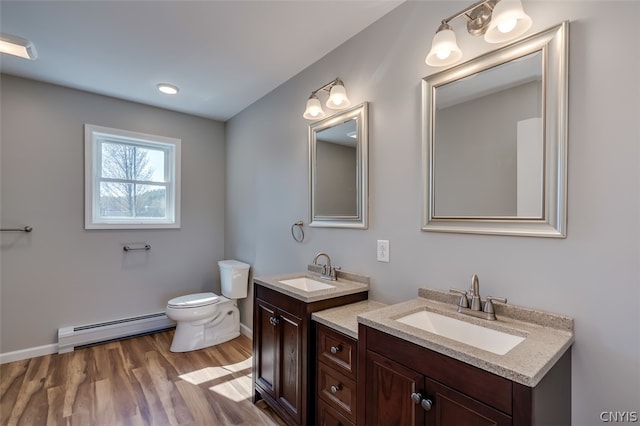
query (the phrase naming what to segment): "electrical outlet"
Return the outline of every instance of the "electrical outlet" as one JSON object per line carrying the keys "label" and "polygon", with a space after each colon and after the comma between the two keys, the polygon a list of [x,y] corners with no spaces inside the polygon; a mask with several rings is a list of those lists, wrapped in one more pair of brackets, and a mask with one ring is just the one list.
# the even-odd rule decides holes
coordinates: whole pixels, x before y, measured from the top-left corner
{"label": "electrical outlet", "polygon": [[389,262],[389,240],[377,240],[377,260],[381,262]]}

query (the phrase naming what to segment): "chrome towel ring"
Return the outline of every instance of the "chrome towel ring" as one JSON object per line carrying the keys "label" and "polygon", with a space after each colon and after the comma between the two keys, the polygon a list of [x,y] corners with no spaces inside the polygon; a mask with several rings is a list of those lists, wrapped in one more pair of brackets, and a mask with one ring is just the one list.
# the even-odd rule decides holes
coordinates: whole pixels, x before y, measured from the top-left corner
{"label": "chrome towel ring", "polygon": [[303,228],[303,221],[296,221],[291,227],[291,232],[292,236],[295,241],[300,243],[304,241],[305,236]]}

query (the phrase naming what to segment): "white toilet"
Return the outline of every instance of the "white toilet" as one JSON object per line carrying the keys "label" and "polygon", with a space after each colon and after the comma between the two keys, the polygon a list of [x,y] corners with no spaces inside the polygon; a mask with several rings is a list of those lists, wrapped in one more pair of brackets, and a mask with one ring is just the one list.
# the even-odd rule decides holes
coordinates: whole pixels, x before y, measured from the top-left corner
{"label": "white toilet", "polygon": [[167,303],[166,315],[177,323],[175,332],[170,351],[175,352],[183,352],[196,350],[222,343],[240,336],[240,326],[239,313],[236,300],[247,297],[248,279],[250,265],[236,260],[224,260],[218,262],[221,280],[222,297],[211,292],[191,294],[174,298]]}

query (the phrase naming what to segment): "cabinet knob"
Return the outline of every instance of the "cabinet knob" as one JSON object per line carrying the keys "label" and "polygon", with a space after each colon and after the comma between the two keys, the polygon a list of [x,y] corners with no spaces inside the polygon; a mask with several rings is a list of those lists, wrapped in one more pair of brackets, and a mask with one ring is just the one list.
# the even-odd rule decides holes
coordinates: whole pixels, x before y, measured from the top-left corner
{"label": "cabinet knob", "polygon": [[336,354],[342,350],[342,345],[336,345],[338,346],[333,346],[330,348],[330,352],[335,355]]}
{"label": "cabinet knob", "polygon": [[279,319],[273,316],[269,318],[269,321],[272,326],[276,326],[279,322]]}
{"label": "cabinet knob", "polygon": [[342,384],[338,384],[336,385],[332,385],[330,388],[331,393],[335,394],[336,393],[341,390],[342,390]]}
{"label": "cabinet knob", "polygon": [[415,392],[411,394],[411,398],[414,403],[416,405],[420,404],[422,408],[426,411],[427,411],[431,410],[433,403],[430,399],[424,397],[420,392]]}
{"label": "cabinet knob", "polygon": [[420,403],[420,404],[425,411],[430,411],[432,407],[433,404],[431,400],[427,398],[424,398]]}

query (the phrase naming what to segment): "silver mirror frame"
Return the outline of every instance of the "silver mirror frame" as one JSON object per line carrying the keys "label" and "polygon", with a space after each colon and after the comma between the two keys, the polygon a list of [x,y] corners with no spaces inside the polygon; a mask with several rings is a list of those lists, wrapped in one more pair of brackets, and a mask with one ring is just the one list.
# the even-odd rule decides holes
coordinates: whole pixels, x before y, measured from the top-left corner
{"label": "silver mirror frame", "polygon": [[[568,32],[569,22],[565,21],[554,27],[451,68],[422,79],[422,182],[423,188],[422,231],[546,237],[566,238],[567,184],[568,83]],[[435,217],[434,197],[435,101],[435,89],[439,86],[452,82],[537,51],[542,51],[543,69],[544,164],[544,216],[540,219],[528,219],[488,217]]]}
{"label": "silver mirror frame", "polygon": [[[309,226],[316,227],[349,228],[368,229],[368,103],[365,102],[356,106],[314,123],[309,126],[309,201],[310,221]],[[316,136],[318,132],[335,126],[354,118],[357,123],[357,149],[356,153],[357,165],[356,173],[357,183],[357,212],[355,216],[338,216],[320,215],[316,213],[315,191],[316,171]]]}

